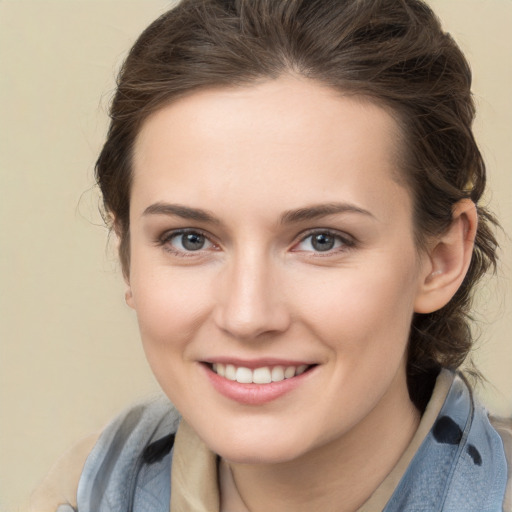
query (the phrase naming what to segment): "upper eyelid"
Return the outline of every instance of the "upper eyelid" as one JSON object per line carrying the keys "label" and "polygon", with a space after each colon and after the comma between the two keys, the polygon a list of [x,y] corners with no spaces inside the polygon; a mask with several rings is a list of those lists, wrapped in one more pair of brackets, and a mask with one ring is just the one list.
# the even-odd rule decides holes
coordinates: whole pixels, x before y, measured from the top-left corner
{"label": "upper eyelid", "polygon": [[173,229],[165,231],[159,236],[157,241],[166,243],[165,242],[176,236],[189,233],[196,233],[201,235],[208,239],[211,243],[216,244],[215,237],[209,233],[199,228],[179,228],[177,229]]}
{"label": "upper eyelid", "polygon": [[354,243],[356,242],[356,238],[348,233],[334,229],[328,228],[315,228],[304,231],[295,238],[295,241],[302,241],[311,236],[315,234],[327,234],[338,237],[346,241]]}

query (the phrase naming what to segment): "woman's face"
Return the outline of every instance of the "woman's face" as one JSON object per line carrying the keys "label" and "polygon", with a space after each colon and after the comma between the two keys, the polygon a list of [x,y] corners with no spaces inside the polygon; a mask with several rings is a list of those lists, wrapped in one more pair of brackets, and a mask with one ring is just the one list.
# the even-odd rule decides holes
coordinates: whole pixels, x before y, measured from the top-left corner
{"label": "woman's face", "polygon": [[199,91],[157,111],[144,124],[136,143],[130,217],[131,247],[128,303],[136,310],[146,355],[161,386],[185,418],[212,449],[233,462],[272,462],[292,460],[323,446],[349,438],[357,430],[390,417],[390,411],[410,406],[405,379],[406,348],[412,315],[429,265],[417,253],[413,239],[411,196],[397,178],[398,128],[386,111],[370,103],[339,94],[316,83],[289,77],[241,88]]}

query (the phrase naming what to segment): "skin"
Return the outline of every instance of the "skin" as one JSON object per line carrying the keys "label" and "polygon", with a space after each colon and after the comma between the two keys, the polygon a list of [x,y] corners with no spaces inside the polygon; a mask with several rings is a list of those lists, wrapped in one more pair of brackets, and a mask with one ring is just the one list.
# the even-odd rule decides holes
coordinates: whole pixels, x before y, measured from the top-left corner
{"label": "skin", "polygon": [[[206,90],[194,93],[157,111],[144,123],[135,145],[130,217],[131,255],[126,302],[137,312],[144,349],[152,369],[164,391],[207,445],[229,462],[239,493],[250,511],[357,510],[394,466],[416,430],[420,416],[408,397],[405,372],[407,341],[413,312],[437,309],[450,300],[466,270],[476,221],[470,202],[459,205],[453,226],[443,239],[433,241],[428,252],[420,254],[414,245],[411,194],[397,179],[399,129],[389,113],[374,104],[340,94],[317,83],[289,76],[242,88]],[[276,399],[260,405],[240,403],[219,393],[212,385],[204,362],[218,358],[253,360],[272,358],[315,363],[294,389]],[[176,230],[190,229],[206,236],[204,247],[197,251],[186,251]],[[343,206],[339,212],[294,219],[286,212],[332,204]],[[320,252],[312,245],[311,234],[330,232],[336,242],[332,250]],[[175,205],[208,212],[209,218],[190,218],[190,210],[177,210]]]}

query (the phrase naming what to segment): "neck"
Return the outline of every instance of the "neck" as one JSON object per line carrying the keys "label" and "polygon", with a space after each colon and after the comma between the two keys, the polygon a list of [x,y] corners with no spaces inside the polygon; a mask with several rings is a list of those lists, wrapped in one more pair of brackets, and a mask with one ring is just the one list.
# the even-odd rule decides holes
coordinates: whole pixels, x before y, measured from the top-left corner
{"label": "neck", "polygon": [[242,464],[228,463],[240,497],[250,512],[304,512],[314,510],[329,512],[353,512],[359,509],[383,481],[396,464],[407,447],[419,424],[420,414],[409,399],[407,388],[401,381],[401,377],[397,377],[396,381],[379,403],[364,419],[348,432],[331,442],[321,446],[291,461],[275,464]]}

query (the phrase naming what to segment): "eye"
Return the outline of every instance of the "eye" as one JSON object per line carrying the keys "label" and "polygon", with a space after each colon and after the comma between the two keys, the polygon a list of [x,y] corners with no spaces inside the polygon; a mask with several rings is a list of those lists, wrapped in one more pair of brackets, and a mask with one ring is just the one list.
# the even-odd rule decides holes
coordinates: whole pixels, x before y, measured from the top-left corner
{"label": "eye", "polygon": [[311,233],[302,239],[294,248],[294,250],[311,252],[329,252],[337,249],[340,250],[346,249],[351,247],[355,244],[351,239],[329,231],[315,231],[317,232]]}
{"label": "eye", "polygon": [[191,229],[186,231],[176,231],[166,234],[161,241],[161,244],[165,246],[170,251],[176,253],[187,253],[211,249],[216,246],[202,233]]}

